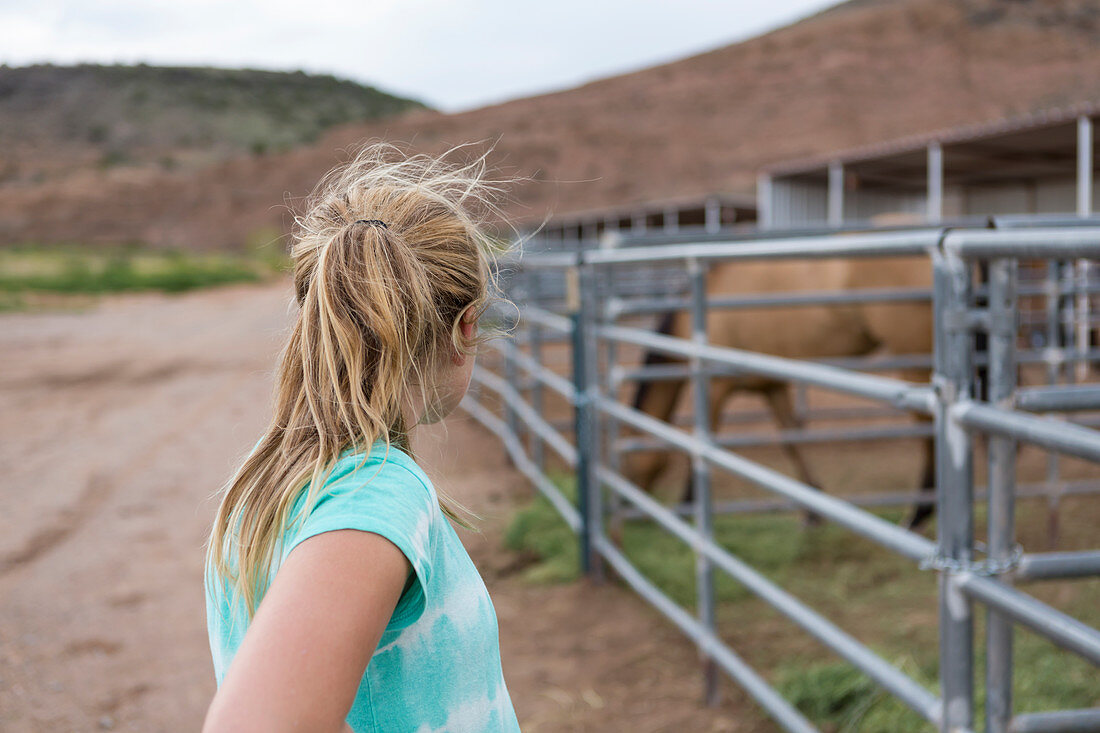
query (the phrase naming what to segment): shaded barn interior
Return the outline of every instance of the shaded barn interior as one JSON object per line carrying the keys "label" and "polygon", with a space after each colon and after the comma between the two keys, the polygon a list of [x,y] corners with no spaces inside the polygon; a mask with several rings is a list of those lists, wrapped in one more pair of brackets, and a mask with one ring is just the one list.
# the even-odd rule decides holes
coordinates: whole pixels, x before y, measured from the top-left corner
{"label": "shaded barn interior", "polygon": [[657,200],[604,208],[570,212],[550,218],[537,233],[550,247],[575,248],[579,242],[596,240],[606,232],[614,231],[633,235],[651,233],[677,234],[695,231],[710,233],[751,229],[756,225],[756,200],[751,196],[742,194],[715,193],[706,195]]}
{"label": "shaded barn interior", "polygon": [[764,169],[759,175],[757,194],[762,228],[778,229],[875,223],[890,215],[903,215],[910,224],[921,221],[929,223],[993,215],[1090,215],[1100,202],[1092,182],[1098,156],[1093,140],[1094,120],[1100,116],[1100,107],[1095,103],[990,123],[951,129],[803,160],[792,161]]}

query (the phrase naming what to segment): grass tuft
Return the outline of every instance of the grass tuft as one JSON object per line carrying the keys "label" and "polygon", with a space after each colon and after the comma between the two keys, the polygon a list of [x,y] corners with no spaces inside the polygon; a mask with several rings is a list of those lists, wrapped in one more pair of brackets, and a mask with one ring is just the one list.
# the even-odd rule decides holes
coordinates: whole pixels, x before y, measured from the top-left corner
{"label": "grass tuft", "polygon": [[263,241],[251,245],[242,253],[204,253],[181,250],[153,250],[137,245],[94,247],[70,245],[19,245],[0,250],[0,310],[17,310],[26,308],[32,294],[87,295],[121,292],[154,291],[173,293],[226,284],[259,281],[289,269],[289,259],[266,234]]}

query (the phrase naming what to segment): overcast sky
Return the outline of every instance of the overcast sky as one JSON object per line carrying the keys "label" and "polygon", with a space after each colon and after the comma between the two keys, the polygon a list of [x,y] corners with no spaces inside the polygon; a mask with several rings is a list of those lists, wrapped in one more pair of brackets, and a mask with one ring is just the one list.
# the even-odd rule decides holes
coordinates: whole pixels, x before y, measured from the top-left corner
{"label": "overcast sky", "polygon": [[515,0],[156,0],[0,0],[0,63],[16,66],[47,62],[62,64],[82,62],[243,67],[329,73],[418,99],[446,111],[458,111],[517,97],[571,87],[586,81],[669,61],[754,36],[834,4],[837,0],[667,0],[551,0],[537,3]]}

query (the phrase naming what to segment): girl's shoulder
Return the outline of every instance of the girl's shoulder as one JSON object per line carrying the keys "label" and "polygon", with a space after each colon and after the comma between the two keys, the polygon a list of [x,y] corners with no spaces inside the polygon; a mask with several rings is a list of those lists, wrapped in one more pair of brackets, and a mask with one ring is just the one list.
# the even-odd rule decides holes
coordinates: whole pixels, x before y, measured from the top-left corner
{"label": "girl's shoulder", "polygon": [[352,447],[346,449],[339,455],[325,484],[327,489],[342,489],[370,480],[395,481],[399,483],[407,483],[411,479],[423,487],[434,500],[438,501],[431,479],[409,454],[396,445],[377,440],[369,450]]}
{"label": "girl's shoulder", "polygon": [[354,529],[382,534],[404,551],[414,568],[427,569],[440,525],[441,509],[431,481],[410,455],[394,445],[386,446],[384,442],[373,446],[369,452],[347,449],[339,455],[319,490],[313,491],[308,483],[295,500],[282,535],[280,556],[284,559],[299,544],[310,537],[333,530]]}

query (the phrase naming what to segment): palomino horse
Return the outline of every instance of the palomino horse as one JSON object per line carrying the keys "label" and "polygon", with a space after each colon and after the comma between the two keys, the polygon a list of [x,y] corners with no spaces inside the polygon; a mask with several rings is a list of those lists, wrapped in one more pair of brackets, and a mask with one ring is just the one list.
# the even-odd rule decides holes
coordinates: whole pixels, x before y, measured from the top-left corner
{"label": "palomino horse", "polygon": [[[809,359],[865,355],[876,351],[894,354],[927,354],[932,352],[932,309],[928,301],[713,310],[706,314],[706,330],[709,343],[794,359]],[[706,276],[706,292],[711,296],[722,294],[750,295],[802,291],[844,291],[862,288],[931,288],[931,266],[929,258],[909,256],[839,260],[733,261],[712,264]],[[751,374],[711,377],[708,416],[711,430],[716,432],[724,404],[737,391],[757,392],[764,398],[780,429],[801,429],[802,420],[794,408],[789,384]],[[634,407],[667,422],[672,415],[686,379],[640,383],[634,399]],[[656,478],[668,463],[668,453],[632,453],[623,458],[623,475],[642,488],[651,492]],[[659,332],[685,339],[691,338],[691,316],[686,310],[666,315]],[[821,488],[797,445],[784,442],[783,448],[804,483]],[[934,444],[931,438],[924,441],[924,467],[921,488],[924,493],[934,488]],[[912,528],[921,524],[934,510],[933,502],[919,502],[905,524]],[[928,381],[928,369],[908,369],[899,376],[921,384]],[[649,351],[644,363],[677,363],[685,360]],[[684,500],[691,501],[690,482]],[[623,434],[637,434],[624,425]]]}

